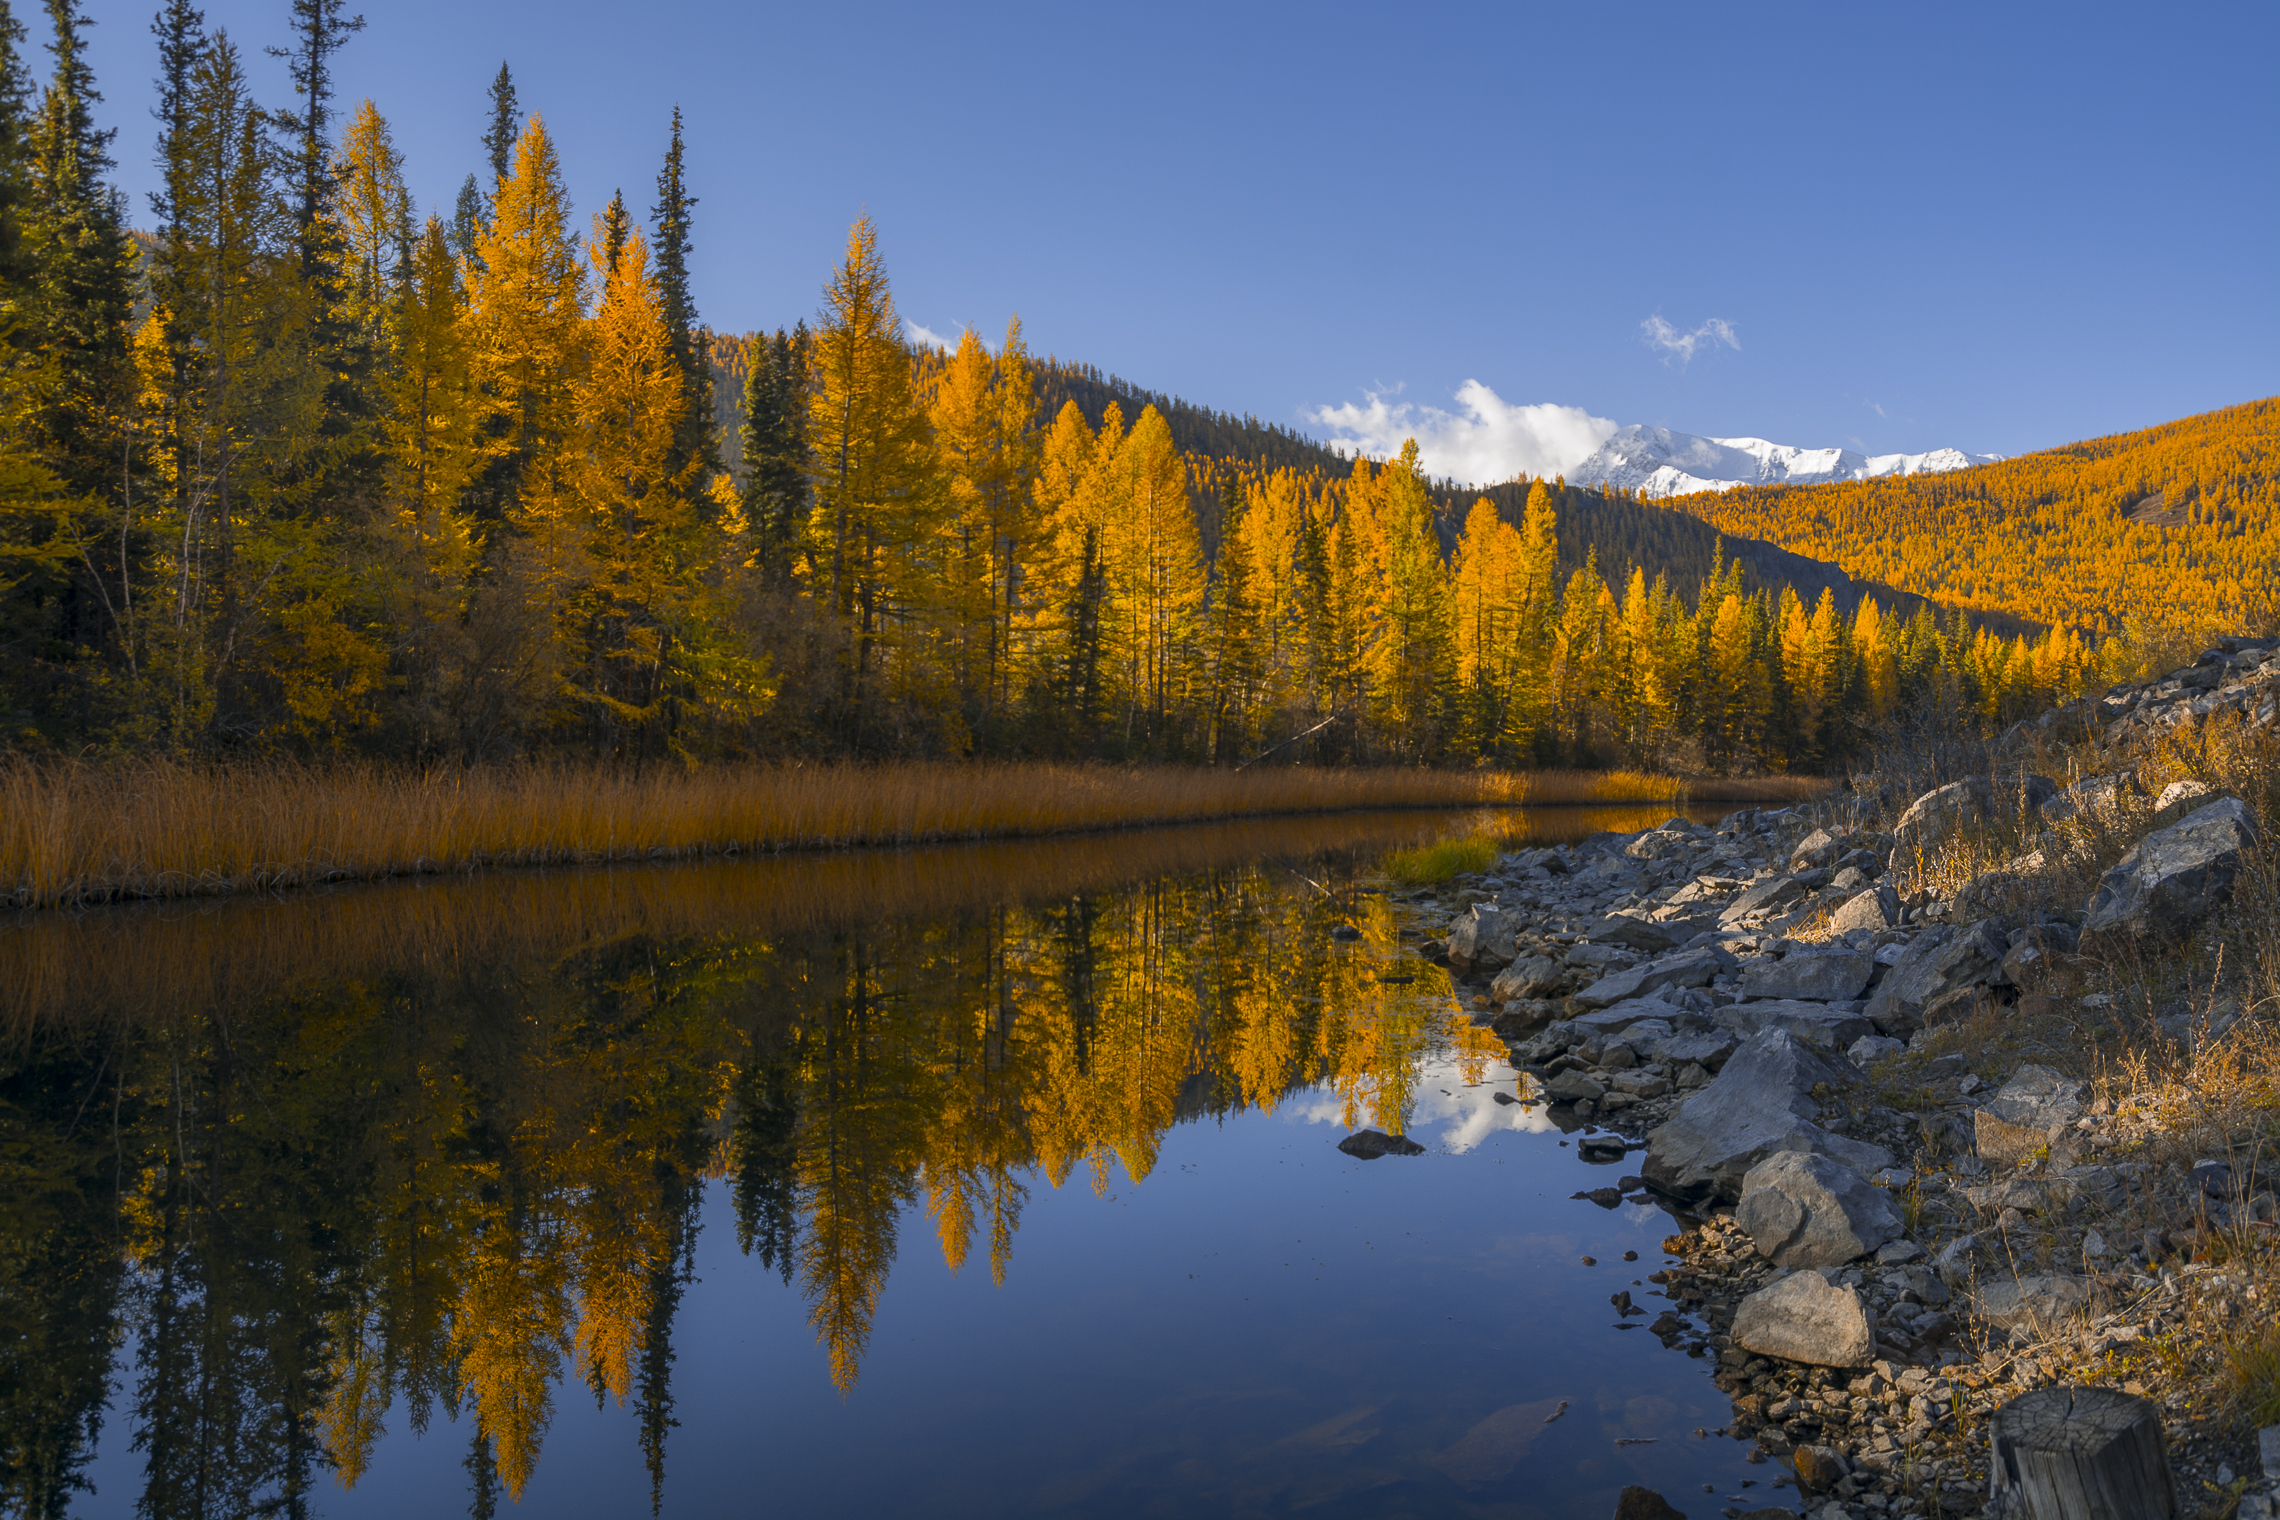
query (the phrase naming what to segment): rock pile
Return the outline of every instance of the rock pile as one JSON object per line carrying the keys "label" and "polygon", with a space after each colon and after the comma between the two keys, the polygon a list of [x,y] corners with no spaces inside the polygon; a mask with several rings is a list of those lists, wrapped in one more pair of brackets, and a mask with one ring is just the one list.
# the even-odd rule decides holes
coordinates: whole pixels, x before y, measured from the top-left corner
{"label": "rock pile", "polygon": [[[1882,1513],[1976,1514],[1987,1493],[1982,1422],[2003,1402],[2076,1366],[2174,1330],[2222,1280],[2190,1257],[2229,1228],[2280,1221],[2279,1180],[2230,1157],[2165,1170],[2131,1149],[2115,1126],[2131,1105],[2094,1104],[2083,1085],[2044,1065],[1975,1071],[1969,1054],[1938,1056],[1939,1032],[1962,1020],[2056,1004],[2047,988],[2073,992],[2109,943],[2172,944],[2223,908],[2259,835],[2252,809],[2197,782],[2150,792],[2127,762],[2066,787],[2027,772],[1963,777],[1913,798],[1887,796],[1898,822],[1882,834],[1837,811],[1743,809],[1712,827],[1686,820],[1519,854],[1461,887],[1443,958],[1563,1124],[1600,1125],[1643,1155],[1638,1174],[1584,1196],[1611,1207],[1648,1189],[1695,1226],[1665,1244],[1681,1262],[1655,1278],[1673,1305],[1649,1327],[1667,1346],[1708,1359],[1736,1403],[1732,1430],[1794,1466],[1814,1520]],[[2191,668],[2048,716],[2037,725],[2122,745],[2217,712],[2280,728],[2280,640],[2225,640]],[[2078,907],[2022,913],[2015,888],[2061,859],[2074,824],[2142,830],[2139,842]],[[1904,890],[1922,852],[1991,823],[2031,836],[2027,853],[1953,891]],[[2179,1481],[2234,1484],[2235,1469],[2205,1452],[2179,1456]],[[2201,1032],[2221,1034],[2238,1008]]]}

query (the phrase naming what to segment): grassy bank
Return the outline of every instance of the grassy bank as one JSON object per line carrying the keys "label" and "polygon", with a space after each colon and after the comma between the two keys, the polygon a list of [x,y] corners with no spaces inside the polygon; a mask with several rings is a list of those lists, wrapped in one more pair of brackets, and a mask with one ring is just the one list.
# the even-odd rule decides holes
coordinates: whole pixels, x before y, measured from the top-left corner
{"label": "grassy bank", "polygon": [[[718,767],[634,774],[593,764],[498,767],[426,775],[375,766],[199,765],[157,761],[128,764],[18,764],[0,772],[0,881],[16,906],[55,906],[133,898],[181,897],[509,865],[576,864],[749,852],[1035,836],[1238,817],[1399,807],[1686,801],[1695,782],[1636,773],[1087,767],[1029,763]],[[1804,795],[1820,784],[1774,777],[1756,792],[1758,799]]]}

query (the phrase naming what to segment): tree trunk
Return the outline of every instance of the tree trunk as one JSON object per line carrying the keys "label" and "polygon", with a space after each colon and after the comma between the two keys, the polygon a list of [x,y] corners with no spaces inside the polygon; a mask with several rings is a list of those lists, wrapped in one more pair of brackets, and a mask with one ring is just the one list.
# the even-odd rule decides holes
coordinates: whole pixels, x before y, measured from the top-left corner
{"label": "tree trunk", "polygon": [[1991,1422],[1992,1502],[1988,1513],[2023,1520],[2174,1520],[2180,1514],[2157,1407],[2147,1400],[2100,1387],[2056,1387],[2027,1394],[1998,1409]]}

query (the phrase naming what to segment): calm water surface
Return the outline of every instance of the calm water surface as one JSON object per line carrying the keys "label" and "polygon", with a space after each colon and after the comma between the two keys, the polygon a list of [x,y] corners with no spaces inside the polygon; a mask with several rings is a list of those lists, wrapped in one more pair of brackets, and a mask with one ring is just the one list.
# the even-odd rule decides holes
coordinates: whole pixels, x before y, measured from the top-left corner
{"label": "calm water surface", "polygon": [[[1705,1515],[1770,1482],[1733,1441],[1692,1435],[1728,1417],[1705,1366],[1617,1323],[1608,1295],[1627,1287],[1648,1307],[1669,1217],[1643,1205],[1605,1211],[1568,1195],[1607,1182],[1518,1091],[1501,1044],[1458,1014],[1445,974],[1414,956],[1407,910],[1366,889],[1385,852],[1465,825],[1415,814],[1175,830],[1078,841],[427,883],[214,906],[25,919],[0,932],[5,1070],[5,1437],[12,1511],[78,1475],[73,1515],[411,1515],[1491,1516],[1604,1518],[1622,1484],[1644,1481]],[[1362,1125],[1412,1135],[1429,1153],[1357,1163],[1334,1145]],[[1506,826],[1541,838],[1660,819],[1564,810]]]}

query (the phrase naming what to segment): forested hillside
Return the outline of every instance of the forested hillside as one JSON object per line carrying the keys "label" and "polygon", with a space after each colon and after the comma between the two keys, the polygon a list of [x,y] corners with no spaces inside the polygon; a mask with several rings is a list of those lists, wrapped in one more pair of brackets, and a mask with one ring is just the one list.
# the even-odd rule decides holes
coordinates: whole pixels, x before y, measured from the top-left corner
{"label": "forested hillside", "polygon": [[2273,627],[2280,616],[2280,399],[2269,398],[2130,433],[2110,435],[1962,471],[1824,486],[1752,488],[1672,499],[1671,504],[1731,533],[1767,540],[1797,553],[1838,563],[1851,575],[1957,605],[2066,624],[2096,635],[2118,634],[2131,624],[2176,624],[2186,631]]}
{"label": "forested hillside", "polygon": [[1423,478],[1413,447],[1384,465],[1340,458],[1294,432],[1149,393],[1086,366],[1030,359],[1015,320],[994,352],[968,332],[952,354],[907,345],[875,228],[859,220],[819,310],[772,333],[716,340],[700,320],[686,272],[697,229],[678,116],[660,124],[655,200],[616,194],[579,226],[550,131],[501,67],[472,172],[448,212],[415,213],[387,117],[331,99],[332,58],[354,35],[329,3],[289,9],[292,100],[258,103],[237,45],[173,0],[157,23],[159,193],[146,231],[125,226],[75,0],[52,0],[44,88],[21,27],[0,24],[0,737],[20,753],[357,753],[422,763],[581,753],[637,763],[722,756],[992,756],[1775,768],[1826,766],[1894,705],[1931,698],[2000,719],[2099,681],[2116,657],[2067,636],[2013,639],[1878,598],[1684,517],[1540,480],[1464,494]]}

